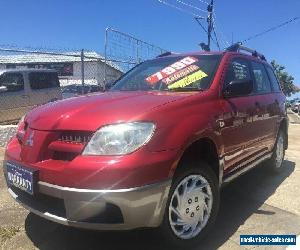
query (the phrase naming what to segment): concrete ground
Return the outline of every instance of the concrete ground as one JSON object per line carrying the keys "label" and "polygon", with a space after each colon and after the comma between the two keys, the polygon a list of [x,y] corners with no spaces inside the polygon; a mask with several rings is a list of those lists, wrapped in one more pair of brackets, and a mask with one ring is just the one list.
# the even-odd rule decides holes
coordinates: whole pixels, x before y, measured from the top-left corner
{"label": "concrete ground", "polygon": [[17,127],[17,125],[0,125],[0,147],[5,147],[10,138],[15,134]]}
{"label": "concrete ground", "polygon": [[[203,249],[207,250],[214,249],[285,249],[285,247],[273,247],[249,246],[243,247],[239,245],[239,234],[300,234],[300,201],[299,197],[300,191],[300,118],[293,114],[289,114],[291,123],[289,130],[289,148],[286,153],[284,164],[284,171],[280,174],[270,174],[263,166],[253,170],[231,183],[222,190],[220,212],[215,227],[197,249]],[[6,189],[2,174],[0,174],[0,249],[101,249],[105,250],[114,249],[163,249],[153,230],[138,230],[130,232],[97,232],[74,229],[59,225],[45,220],[28,212],[12,200]],[[4,150],[0,148],[0,161]]]}

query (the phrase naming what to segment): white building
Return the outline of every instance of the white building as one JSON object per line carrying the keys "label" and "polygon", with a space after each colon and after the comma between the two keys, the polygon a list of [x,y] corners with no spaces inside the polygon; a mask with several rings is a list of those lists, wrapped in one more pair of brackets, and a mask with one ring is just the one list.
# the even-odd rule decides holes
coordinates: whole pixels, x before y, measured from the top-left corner
{"label": "white building", "polygon": [[[43,68],[56,69],[58,73],[61,85],[62,86],[73,84],[81,84],[82,82],[81,60],[80,53],[68,53],[68,55],[39,54],[24,53],[25,54],[0,55],[0,69],[19,68]],[[105,68],[104,57],[95,52],[84,52],[85,57],[84,62],[84,79],[85,84],[98,84],[103,86],[105,73],[106,71],[106,84],[118,78],[123,74],[120,68],[116,65],[108,61]]]}

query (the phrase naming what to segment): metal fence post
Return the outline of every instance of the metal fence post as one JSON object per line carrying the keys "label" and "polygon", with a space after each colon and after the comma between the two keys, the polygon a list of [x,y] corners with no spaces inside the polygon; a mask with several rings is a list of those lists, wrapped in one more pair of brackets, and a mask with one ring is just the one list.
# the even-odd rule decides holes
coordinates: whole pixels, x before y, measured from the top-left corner
{"label": "metal fence post", "polygon": [[82,82],[82,94],[84,94],[84,86],[85,84],[84,79],[85,75],[83,74],[85,74],[84,69],[84,49],[82,49],[81,52],[81,76],[82,80],[81,78]]}
{"label": "metal fence post", "polygon": [[111,28],[106,28],[105,33],[105,39],[104,43],[105,41],[104,48],[105,46],[104,51],[104,76],[103,89],[106,90],[107,76],[107,49],[108,37],[108,33],[110,29]]}
{"label": "metal fence post", "polygon": [[140,63],[139,54],[139,42],[137,39],[136,48],[136,65]]}
{"label": "metal fence post", "polygon": [[107,71],[115,66],[122,73],[126,72],[136,65],[144,61],[152,58],[158,56],[156,55],[162,54],[161,51],[167,52],[168,51],[159,47],[141,40],[123,32],[118,31],[112,28],[108,27],[105,31],[104,57],[104,63],[109,65],[104,65],[104,80],[105,84],[109,84],[113,79],[114,75],[111,75],[111,71]]}

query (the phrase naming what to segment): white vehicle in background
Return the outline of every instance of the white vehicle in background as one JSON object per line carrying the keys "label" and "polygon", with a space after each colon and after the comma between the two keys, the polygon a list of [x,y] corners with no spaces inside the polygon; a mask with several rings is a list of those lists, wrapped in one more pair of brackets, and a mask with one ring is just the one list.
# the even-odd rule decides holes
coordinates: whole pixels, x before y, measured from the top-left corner
{"label": "white vehicle in background", "polygon": [[55,70],[41,69],[8,69],[0,71],[0,124],[6,124],[18,121],[24,114],[34,107],[51,101],[62,99],[61,91],[57,72]]}
{"label": "white vehicle in background", "polygon": [[295,101],[291,103],[291,107],[292,111],[297,112],[295,113],[299,113],[300,101],[298,100],[296,101]]}

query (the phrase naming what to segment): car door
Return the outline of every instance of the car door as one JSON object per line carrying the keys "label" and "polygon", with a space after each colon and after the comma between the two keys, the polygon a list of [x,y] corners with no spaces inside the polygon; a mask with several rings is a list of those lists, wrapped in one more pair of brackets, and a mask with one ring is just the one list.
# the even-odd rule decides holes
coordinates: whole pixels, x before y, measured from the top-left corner
{"label": "car door", "polygon": [[256,105],[256,114],[253,118],[259,128],[257,132],[259,135],[259,145],[262,151],[268,151],[272,146],[274,142],[275,133],[277,125],[278,116],[278,112],[276,110],[276,98],[274,98],[274,94],[272,92],[271,83],[264,65],[260,62],[256,61],[251,61],[251,68],[253,76],[254,82],[254,92],[256,96],[255,107]]}
{"label": "car door", "polygon": [[[221,134],[224,145],[224,175],[225,175],[238,168],[245,159],[250,158],[260,150],[259,148],[258,141],[259,136],[257,123],[253,118],[256,114],[257,110],[255,105],[256,101],[256,97],[251,92],[251,94],[243,96],[222,99],[223,114],[221,126]],[[223,84],[223,88],[228,84],[233,81],[253,80],[251,72],[250,63],[246,58],[234,57],[229,62],[225,75],[225,79]]]}
{"label": "car door", "polygon": [[272,90],[271,103],[270,111],[274,117],[274,121],[272,121],[276,124],[273,126],[273,137],[272,139],[273,143],[272,147],[274,145],[277,135],[277,133],[282,117],[285,117],[286,111],[286,106],[285,102],[286,100],[284,94],[282,93],[280,85],[278,80],[273,70],[270,66],[265,64],[265,68],[267,72],[269,79],[271,83]]}
{"label": "car door", "polygon": [[57,74],[56,72],[38,71],[28,72],[28,76],[29,84],[31,89],[30,96],[30,103],[31,107],[47,103],[54,100],[62,99],[61,88],[60,90]]}
{"label": "car door", "polygon": [[0,75],[0,123],[7,123],[11,121],[15,121],[19,119],[27,112],[29,105],[29,97],[27,92],[24,86],[24,81],[23,74],[18,72],[7,72]]}

